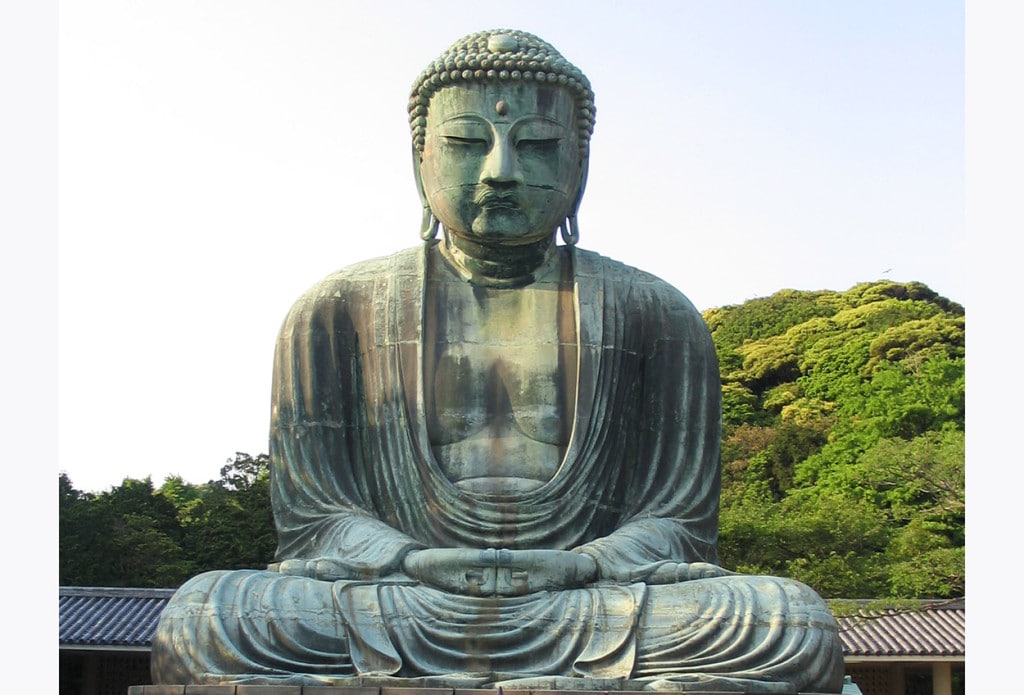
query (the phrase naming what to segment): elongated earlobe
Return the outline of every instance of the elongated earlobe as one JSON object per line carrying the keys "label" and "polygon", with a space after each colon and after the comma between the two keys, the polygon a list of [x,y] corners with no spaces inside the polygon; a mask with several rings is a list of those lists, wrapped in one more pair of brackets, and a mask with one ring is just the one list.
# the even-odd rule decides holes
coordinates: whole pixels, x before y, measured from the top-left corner
{"label": "elongated earlobe", "polygon": [[584,157],[580,164],[581,170],[579,188],[568,216],[559,226],[560,235],[564,243],[569,246],[573,246],[578,243],[580,236],[577,214],[586,186],[589,167],[589,157]]}
{"label": "elongated earlobe", "polygon": [[573,215],[565,219],[559,227],[560,236],[564,244],[568,246],[575,246],[579,239],[579,230],[577,218]]}
{"label": "elongated earlobe", "polygon": [[420,236],[425,241],[429,241],[436,238],[439,228],[439,221],[434,215],[429,206],[424,206],[420,230]]}
{"label": "elongated earlobe", "polygon": [[431,209],[424,189],[420,167],[422,162],[422,155],[414,143],[412,149],[412,158],[415,180],[418,194],[421,200],[422,208],[422,215],[420,229],[420,237],[425,241],[430,241],[436,237],[439,229],[439,221],[433,213]]}

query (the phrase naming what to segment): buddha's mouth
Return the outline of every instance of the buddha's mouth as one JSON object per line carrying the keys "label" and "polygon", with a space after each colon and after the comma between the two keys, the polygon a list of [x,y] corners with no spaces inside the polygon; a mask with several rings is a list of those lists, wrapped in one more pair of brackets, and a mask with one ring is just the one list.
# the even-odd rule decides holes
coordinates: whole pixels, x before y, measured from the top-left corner
{"label": "buddha's mouth", "polygon": [[518,210],[520,206],[518,200],[518,196],[513,193],[507,193],[492,191],[486,191],[477,195],[475,201],[478,206],[487,210]]}

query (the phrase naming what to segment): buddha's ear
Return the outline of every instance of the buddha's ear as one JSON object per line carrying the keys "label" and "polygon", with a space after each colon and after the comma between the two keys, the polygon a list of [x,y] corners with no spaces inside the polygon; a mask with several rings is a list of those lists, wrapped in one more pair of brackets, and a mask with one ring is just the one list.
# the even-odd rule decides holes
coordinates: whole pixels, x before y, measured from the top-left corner
{"label": "buddha's ear", "polygon": [[429,208],[429,203],[425,191],[422,179],[421,169],[422,159],[422,154],[413,143],[411,147],[412,153],[412,159],[415,181],[418,193],[422,204],[425,209]]}
{"label": "buddha's ear", "polygon": [[428,240],[435,238],[437,234],[439,226],[439,222],[430,208],[423,183],[421,170],[422,162],[422,154],[413,143],[412,148],[412,157],[414,172],[414,176],[418,193],[422,204],[422,216],[420,230],[421,239]]}
{"label": "buddha's ear", "polygon": [[580,161],[579,183],[569,213],[564,221],[560,224],[559,228],[563,242],[568,246],[575,246],[579,240],[579,225],[577,217],[577,213],[585,190],[589,166],[589,156],[584,156]]}
{"label": "buddha's ear", "polygon": [[580,164],[580,173],[579,186],[577,191],[571,208],[570,217],[575,218],[585,190],[587,181],[589,166],[589,155],[582,157]]}

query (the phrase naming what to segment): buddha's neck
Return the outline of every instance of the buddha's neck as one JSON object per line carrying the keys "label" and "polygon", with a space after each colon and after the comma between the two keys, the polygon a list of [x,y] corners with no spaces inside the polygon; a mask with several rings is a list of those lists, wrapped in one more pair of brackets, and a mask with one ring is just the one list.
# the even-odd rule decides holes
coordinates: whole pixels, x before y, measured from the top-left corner
{"label": "buddha's neck", "polygon": [[441,256],[462,277],[473,284],[494,287],[514,287],[526,285],[534,282],[551,271],[556,264],[556,248],[553,235],[529,244],[515,245],[484,245],[446,232],[444,238],[439,245]]}

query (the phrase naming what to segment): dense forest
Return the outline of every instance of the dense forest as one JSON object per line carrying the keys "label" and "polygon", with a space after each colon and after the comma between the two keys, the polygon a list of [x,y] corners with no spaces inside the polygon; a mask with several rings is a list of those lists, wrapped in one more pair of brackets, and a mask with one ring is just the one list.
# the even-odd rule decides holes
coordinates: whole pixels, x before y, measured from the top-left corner
{"label": "dense forest", "polygon": [[[723,389],[723,483],[720,540],[720,564],[732,570],[794,577],[832,598],[944,598],[964,595],[964,507],[965,309],[918,283],[875,282],[860,284],[844,292],[783,290],[774,295],[704,312],[718,352]],[[222,469],[219,479],[196,485],[171,477],[157,488],[150,479],[128,479],[100,494],[76,490],[66,475],[60,474],[60,583],[64,585],[173,587],[202,570],[266,566],[276,546],[270,508],[267,456],[238,453]]]}

